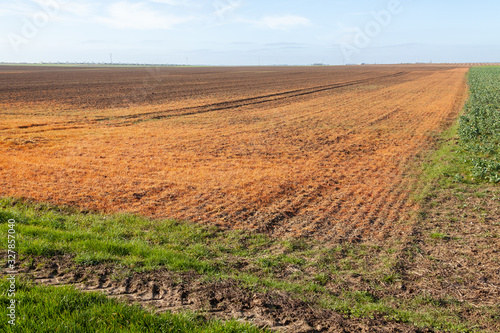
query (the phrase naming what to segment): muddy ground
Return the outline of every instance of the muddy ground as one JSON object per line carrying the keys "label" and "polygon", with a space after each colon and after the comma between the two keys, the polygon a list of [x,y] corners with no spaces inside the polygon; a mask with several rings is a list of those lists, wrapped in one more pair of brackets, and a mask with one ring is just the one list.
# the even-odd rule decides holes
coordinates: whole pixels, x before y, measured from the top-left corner
{"label": "muddy ground", "polygon": [[[425,295],[441,302],[443,307],[458,307],[465,322],[474,323],[480,332],[500,332],[500,311],[486,313],[482,307],[498,308],[500,304],[500,262],[498,253],[500,248],[500,209],[498,203],[500,199],[500,188],[492,186],[456,184],[457,188],[436,190],[424,203],[419,216],[412,228],[413,232],[404,239],[396,269],[401,276],[400,282],[376,293],[380,297],[392,296],[401,301]],[[387,321],[381,316],[371,319],[347,318],[343,315],[321,308],[316,300],[308,296],[301,300],[295,295],[282,291],[260,292],[233,280],[214,281],[194,273],[175,273],[164,270],[145,273],[135,273],[125,267],[116,267],[110,264],[100,264],[96,266],[78,266],[69,255],[51,258],[25,258],[21,264],[23,274],[37,283],[49,285],[72,285],[83,291],[100,291],[110,296],[151,308],[158,312],[192,310],[211,318],[227,319],[234,318],[251,322],[258,326],[284,332],[439,332],[428,328],[418,328],[411,325]],[[330,286],[328,291],[334,293],[343,288],[363,291],[371,288],[361,276],[350,280],[350,286]]]}
{"label": "muddy ground", "polygon": [[234,318],[250,322],[260,327],[273,329],[285,332],[434,332],[427,329],[420,329],[404,324],[388,322],[380,318],[374,319],[348,319],[339,314],[319,308],[313,300],[303,301],[287,293],[278,291],[266,293],[256,292],[241,286],[238,282],[232,281],[205,282],[196,274],[177,274],[163,270],[147,273],[126,274],[122,269],[103,264],[91,267],[76,266],[70,257],[57,257],[49,259],[32,258],[30,266],[24,269],[24,273],[38,283],[46,285],[72,285],[83,291],[100,291],[107,295],[133,303],[139,303],[160,313],[167,311],[177,312],[186,310],[199,311],[210,318],[229,319]]}

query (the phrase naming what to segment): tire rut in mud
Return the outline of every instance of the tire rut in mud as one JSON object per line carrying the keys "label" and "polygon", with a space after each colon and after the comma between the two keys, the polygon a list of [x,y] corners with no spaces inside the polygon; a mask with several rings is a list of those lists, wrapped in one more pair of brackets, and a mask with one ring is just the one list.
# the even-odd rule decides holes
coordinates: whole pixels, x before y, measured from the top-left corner
{"label": "tire rut in mud", "polygon": [[89,266],[77,265],[70,256],[49,258],[34,257],[25,259],[20,270],[24,276],[38,284],[54,286],[70,285],[82,291],[96,291],[130,303],[137,303],[158,313],[166,312],[197,311],[208,317],[225,320],[234,319],[247,321],[260,327],[289,333],[314,332],[435,332],[428,329],[420,329],[405,324],[390,322],[381,318],[371,319],[352,318],[347,320],[340,314],[318,307],[313,300],[307,301],[300,300],[286,292],[280,291],[261,292],[252,290],[233,280],[207,281],[195,273],[174,273],[163,269],[144,273],[134,273],[129,270],[108,264]]}

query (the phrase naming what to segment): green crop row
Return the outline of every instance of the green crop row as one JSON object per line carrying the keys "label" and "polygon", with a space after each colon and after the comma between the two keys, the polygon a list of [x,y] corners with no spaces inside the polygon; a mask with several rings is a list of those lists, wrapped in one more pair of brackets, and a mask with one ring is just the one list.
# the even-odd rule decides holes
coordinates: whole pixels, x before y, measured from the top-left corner
{"label": "green crop row", "polygon": [[500,182],[500,67],[475,67],[470,70],[469,77],[469,86],[470,96],[465,108],[465,115],[461,116],[459,131],[460,143],[466,163],[470,168],[472,178],[479,181],[485,181],[495,183]]}

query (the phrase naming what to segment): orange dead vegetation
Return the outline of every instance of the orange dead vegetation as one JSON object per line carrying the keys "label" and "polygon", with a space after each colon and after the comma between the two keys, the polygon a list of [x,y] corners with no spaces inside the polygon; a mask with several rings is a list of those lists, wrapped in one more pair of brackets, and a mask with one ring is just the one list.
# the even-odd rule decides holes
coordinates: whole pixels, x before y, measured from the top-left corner
{"label": "orange dead vegetation", "polygon": [[173,218],[217,225],[221,227],[255,229],[279,236],[311,235],[318,238],[355,240],[381,238],[406,232],[405,224],[416,207],[409,197],[416,179],[407,176],[412,163],[432,146],[434,136],[456,119],[466,92],[465,75],[468,67],[408,66],[357,66],[309,68],[160,68],[151,73],[144,69],[66,68],[0,67],[0,195],[18,197],[108,212],[125,211],[160,218]]}

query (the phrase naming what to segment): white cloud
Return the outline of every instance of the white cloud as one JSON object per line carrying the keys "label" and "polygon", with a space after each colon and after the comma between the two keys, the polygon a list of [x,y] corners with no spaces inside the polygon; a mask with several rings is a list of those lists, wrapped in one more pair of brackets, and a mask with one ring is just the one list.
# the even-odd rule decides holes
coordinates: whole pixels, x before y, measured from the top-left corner
{"label": "white cloud", "polygon": [[285,15],[283,16],[269,16],[265,17],[259,21],[259,25],[270,29],[281,30],[289,30],[295,28],[301,27],[310,26],[311,24],[310,20],[304,17],[293,15]]}
{"label": "white cloud", "polygon": [[346,13],[345,16],[349,15],[354,16],[365,16],[371,14],[368,12],[353,12],[349,13]]}
{"label": "white cloud", "polygon": [[215,11],[215,15],[219,17],[220,18],[224,17],[225,15],[235,11],[236,9],[240,8],[243,4],[243,0],[218,0],[213,3],[213,4]]}
{"label": "white cloud", "polygon": [[94,3],[64,0],[31,0],[26,2],[11,3],[3,6],[0,10],[0,16],[23,17],[30,19],[36,14],[43,13],[50,16],[51,20],[63,20],[74,21],[74,15],[81,18],[92,17],[98,6],[98,4]]}
{"label": "white cloud", "polygon": [[179,24],[193,20],[193,17],[184,16],[177,16],[148,8],[147,4],[141,3],[118,2],[113,4],[108,7],[108,15],[104,17],[98,17],[96,21],[118,29],[138,29],[142,30],[161,29],[170,29]]}
{"label": "white cloud", "polygon": [[198,6],[188,0],[150,0],[150,2],[157,3],[159,3],[174,6]]}
{"label": "white cloud", "polygon": [[95,4],[91,3],[79,3],[75,1],[71,1],[71,2],[64,3],[62,6],[62,11],[81,17],[87,17],[92,16],[95,11],[97,7]]}
{"label": "white cloud", "polygon": [[28,16],[33,14],[39,9],[32,5],[20,2],[21,3],[10,2],[6,4],[2,4],[2,6],[0,9],[0,16]]}
{"label": "white cloud", "polygon": [[182,4],[182,1],[174,0],[151,0],[151,2],[160,3],[170,5],[177,5]]}

